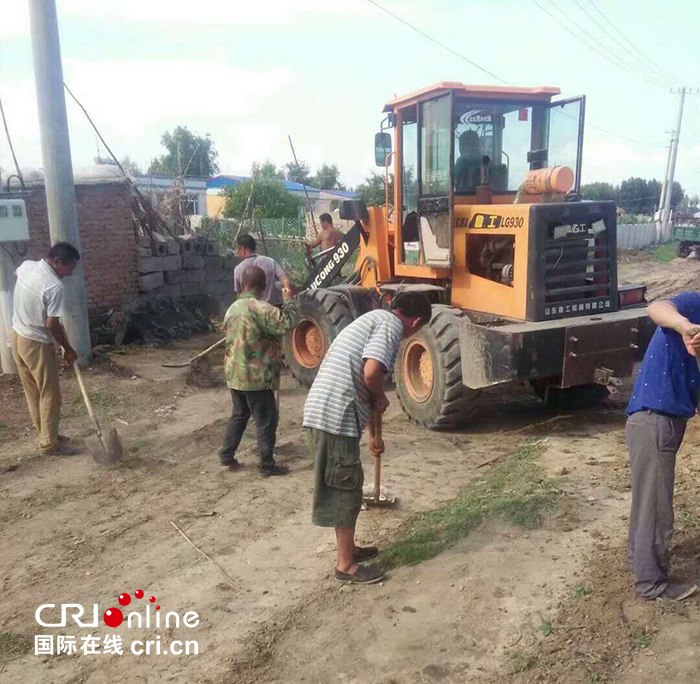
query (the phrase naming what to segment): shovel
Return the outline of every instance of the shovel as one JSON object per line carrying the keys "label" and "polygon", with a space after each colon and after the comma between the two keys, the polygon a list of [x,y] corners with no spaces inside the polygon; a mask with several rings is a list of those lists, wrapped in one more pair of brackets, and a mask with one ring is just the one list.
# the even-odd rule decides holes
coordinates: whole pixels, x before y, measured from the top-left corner
{"label": "shovel", "polygon": [[79,365],[76,362],[73,367],[79,384],[82,395],[90,417],[94,424],[97,436],[97,440],[90,438],[86,439],[86,444],[92,455],[95,462],[99,465],[113,465],[123,460],[123,445],[119,436],[115,428],[112,428],[107,435],[106,441],[98,420],[95,414],[87,392]]}
{"label": "shovel", "polygon": [[[385,490],[381,486],[381,454],[374,456],[374,479],[372,489],[365,488],[363,495],[363,502],[366,506],[381,507],[393,507],[396,503],[396,497],[388,495]],[[374,425],[374,433],[375,437],[378,441],[382,440],[382,413],[373,413],[371,419]]]}
{"label": "shovel", "polygon": [[180,363],[167,363],[161,364],[162,367],[173,368],[178,368],[185,367],[189,365],[195,361],[203,357],[212,351],[225,343],[226,339],[225,337],[220,340],[206,349],[202,352],[198,354],[193,357],[188,361]]}

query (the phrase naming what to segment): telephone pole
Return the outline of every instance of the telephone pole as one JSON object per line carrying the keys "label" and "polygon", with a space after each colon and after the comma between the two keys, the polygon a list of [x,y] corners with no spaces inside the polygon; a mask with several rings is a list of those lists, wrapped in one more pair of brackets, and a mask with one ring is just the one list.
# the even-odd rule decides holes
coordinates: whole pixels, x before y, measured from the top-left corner
{"label": "telephone pole", "polygon": [[[65,100],[58,26],[55,0],[29,0],[31,35],[45,181],[45,186],[51,243],[62,241],[68,242],[80,251],[80,244],[76,201]],[[82,363],[88,362],[92,357],[87,311],[84,271],[81,260],[72,276],[65,280],[66,295],[62,320],[70,342]]]}
{"label": "telephone pole", "polygon": [[680,96],[676,128],[672,132],[671,142],[667,164],[661,199],[659,207],[660,213],[661,237],[665,239],[670,237],[670,215],[672,194],[675,171],[685,99],[686,94],[698,94],[700,90],[684,87],[677,90],[671,89],[671,93],[678,93]]}

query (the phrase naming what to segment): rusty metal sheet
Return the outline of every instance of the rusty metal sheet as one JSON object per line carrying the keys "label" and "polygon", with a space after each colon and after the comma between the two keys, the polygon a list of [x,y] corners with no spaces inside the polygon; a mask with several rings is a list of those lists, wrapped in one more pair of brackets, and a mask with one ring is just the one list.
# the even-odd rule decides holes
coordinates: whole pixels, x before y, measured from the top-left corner
{"label": "rusty metal sheet", "polygon": [[615,377],[626,377],[631,375],[638,345],[639,326],[636,320],[625,320],[592,325],[566,326],[565,347],[562,380],[562,387],[566,387],[594,383],[596,376],[596,369],[609,369]]}

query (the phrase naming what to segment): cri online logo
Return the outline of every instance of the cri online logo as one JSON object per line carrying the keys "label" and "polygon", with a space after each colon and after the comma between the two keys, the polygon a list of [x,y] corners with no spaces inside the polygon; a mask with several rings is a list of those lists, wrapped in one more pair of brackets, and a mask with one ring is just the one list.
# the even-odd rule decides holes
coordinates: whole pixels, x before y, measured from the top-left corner
{"label": "cri online logo", "polygon": [[[43,604],[37,608],[35,615],[36,621],[41,625],[47,627],[66,627],[70,609],[77,609],[69,615],[79,627],[98,627],[98,604],[93,604],[93,622],[84,622],[80,619],[85,612],[83,606],[79,604],[61,604],[61,621],[57,623],[49,623],[42,620],[40,615],[45,608],[54,608],[56,604]],[[104,613],[102,618],[105,625],[111,628],[118,628],[124,620],[124,615],[118,607],[110,607]],[[182,619],[183,625],[189,628],[195,628],[199,623],[199,617],[196,612],[191,611],[184,614]],[[142,625],[142,615],[135,611],[128,614],[127,619],[127,626],[131,628],[133,619],[139,629]],[[175,627],[179,627],[180,617],[176,612],[169,612],[165,617],[165,628],[170,627],[171,617]],[[131,604],[132,600],[130,593],[121,593],[117,599],[120,606],[125,607]],[[145,627],[150,628],[150,605],[156,603],[156,598],[152,595],[146,604],[146,614]],[[155,605],[155,627],[160,629],[160,605]],[[136,600],[143,599],[145,595],[143,590],[138,589],[133,593]]]}

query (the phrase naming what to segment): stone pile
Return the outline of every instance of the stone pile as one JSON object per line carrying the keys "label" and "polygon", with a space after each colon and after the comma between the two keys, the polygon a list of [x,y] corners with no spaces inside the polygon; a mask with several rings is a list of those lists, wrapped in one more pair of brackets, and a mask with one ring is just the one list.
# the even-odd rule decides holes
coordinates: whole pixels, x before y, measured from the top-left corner
{"label": "stone pile", "polygon": [[153,239],[139,237],[137,241],[137,263],[139,292],[169,297],[174,299],[204,295],[208,295],[221,299],[233,299],[233,270],[239,259],[233,255],[225,256],[219,255],[217,241],[201,238],[174,238],[154,233]]}

